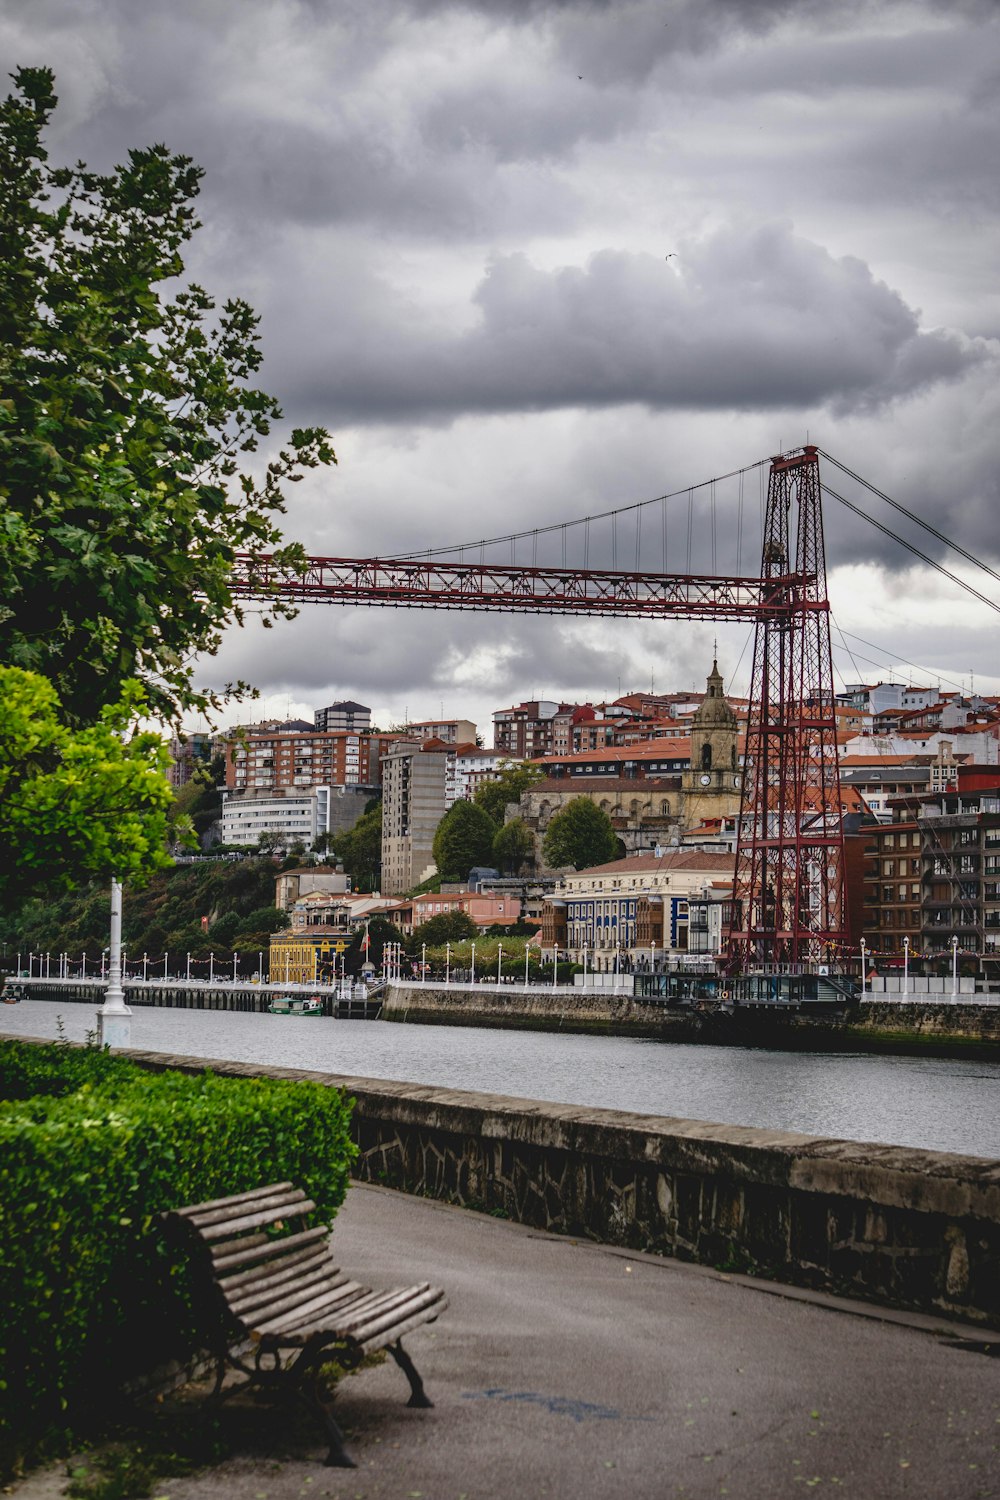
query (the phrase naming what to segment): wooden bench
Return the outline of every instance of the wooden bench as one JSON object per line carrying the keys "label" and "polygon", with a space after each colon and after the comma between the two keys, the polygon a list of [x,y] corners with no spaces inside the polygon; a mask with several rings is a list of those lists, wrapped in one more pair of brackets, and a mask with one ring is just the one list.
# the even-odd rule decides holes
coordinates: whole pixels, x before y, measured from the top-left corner
{"label": "wooden bench", "polygon": [[[304,1398],[319,1417],[330,1445],[326,1464],[354,1468],[324,1394],[319,1369],[330,1360],[350,1371],[368,1355],[385,1348],[404,1372],[410,1384],[409,1407],[432,1407],[416,1368],[401,1343],[402,1336],[435,1319],[448,1306],[444,1291],[427,1283],[377,1292],[350,1278],[333,1263],[328,1225],[280,1233],[316,1209],[303,1191],[286,1182],[164,1213],[161,1217],[172,1240],[189,1251],[213,1327],[212,1347],[217,1369],[215,1396],[251,1386],[277,1394]],[[227,1367],[246,1378],[223,1391]]]}

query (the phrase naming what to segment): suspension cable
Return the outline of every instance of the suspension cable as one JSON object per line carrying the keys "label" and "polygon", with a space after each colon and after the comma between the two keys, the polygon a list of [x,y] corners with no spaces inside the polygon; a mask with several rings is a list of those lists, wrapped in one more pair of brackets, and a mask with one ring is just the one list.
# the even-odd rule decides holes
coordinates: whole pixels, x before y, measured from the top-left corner
{"label": "suspension cable", "polygon": [[631,503],[590,515],[512,534],[507,534],[462,544],[456,543],[440,547],[393,554],[403,560],[415,560],[449,555],[464,548],[482,548],[530,537],[542,536],[568,528],[608,519],[616,523],[617,517],[685,495],[691,495],[694,491],[707,489],[720,482],[760,470],[772,461],[767,458],[690,486],[686,486],[649,499]]}
{"label": "suspension cable", "polygon": [[982,603],[1000,614],[1000,604],[981,593],[970,584],[909,542],[878,521],[823,482],[821,485],[822,491],[830,496],[880,531],[889,538],[904,547],[932,568],[963,589]]}
{"label": "suspension cable", "polygon": [[946,535],[912,511],[886,494],[824,450],[818,449],[821,456],[911,521],[920,527],[967,561],[988,574],[996,581],[1000,583],[1000,574],[981,559],[965,549],[952,538]]}

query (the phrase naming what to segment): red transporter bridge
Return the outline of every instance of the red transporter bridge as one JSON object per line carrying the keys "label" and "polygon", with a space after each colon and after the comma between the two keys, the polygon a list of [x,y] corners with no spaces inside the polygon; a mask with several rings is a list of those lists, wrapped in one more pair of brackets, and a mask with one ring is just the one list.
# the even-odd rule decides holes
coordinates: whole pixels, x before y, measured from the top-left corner
{"label": "red transporter bridge", "polygon": [[[818,449],[808,446],[771,460],[760,577],[714,576],[442,560],[438,558],[363,559],[311,557],[302,573],[290,575],[266,555],[239,559],[233,590],[238,597],[418,608],[755,622],[755,647],[727,968],[733,974],[789,972],[826,967],[846,940],[844,855]],[[794,558],[791,547],[793,505],[795,517]]]}

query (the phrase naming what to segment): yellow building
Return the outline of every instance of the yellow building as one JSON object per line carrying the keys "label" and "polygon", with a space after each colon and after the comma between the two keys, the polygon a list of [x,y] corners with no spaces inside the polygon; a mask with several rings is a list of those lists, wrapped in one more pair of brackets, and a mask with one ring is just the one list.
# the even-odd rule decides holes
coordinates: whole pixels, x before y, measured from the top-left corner
{"label": "yellow building", "polygon": [[332,980],[335,976],[335,969],[346,946],[345,940],[336,933],[315,928],[308,930],[293,931],[287,930],[271,935],[269,954],[270,983],[275,984],[306,984]]}

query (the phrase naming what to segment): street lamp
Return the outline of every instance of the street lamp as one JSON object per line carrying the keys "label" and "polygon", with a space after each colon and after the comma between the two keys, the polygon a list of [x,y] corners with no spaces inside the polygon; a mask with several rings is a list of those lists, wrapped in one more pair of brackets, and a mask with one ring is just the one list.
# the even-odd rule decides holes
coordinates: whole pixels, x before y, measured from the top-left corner
{"label": "street lamp", "polygon": [[553,949],[553,989],[555,989],[557,984],[558,962],[558,945],[555,945]]}
{"label": "street lamp", "polygon": [[186,982],[190,984],[191,972],[191,957],[190,952],[186,952]]}
{"label": "street lamp", "polygon": [[475,942],[472,942],[471,947],[471,984],[475,985],[475,951],[476,947]]}
{"label": "street lamp", "polygon": [[958,951],[958,935],[952,937],[951,941],[952,949],[952,999],[958,999],[958,963],[957,959]]}
{"label": "street lamp", "polygon": [[656,940],[651,938],[650,949],[651,947],[651,956],[650,961],[651,973],[655,973],[655,962]]}
{"label": "street lamp", "polygon": [[211,985],[214,980],[214,951],[210,948],[209,967],[209,984]]}
{"label": "street lamp", "polygon": [[528,974],[529,966],[529,946],[527,940],[525,943],[525,961],[524,986],[526,992],[529,986]]}
{"label": "street lamp", "polygon": [[426,951],[426,944],[425,941],[422,945],[422,952],[421,969],[422,983],[426,986],[427,978]]}
{"label": "street lamp", "polygon": [[103,1047],[128,1047],[130,1042],[131,1012],[125,1001],[122,979],[123,955],[121,945],[122,885],[116,878],[111,882],[109,970],[104,1004],[98,1012],[98,1042]]}
{"label": "street lamp", "polygon": [[861,971],[861,993],[863,998],[866,992],[866,957],[867,947],[865,939],[862,937],[860,941]]}
{"label": "street lamp", "polygon": [[498,944],[497,973],[497,984],[499,988],[501,981],[502,945]]}
{"label": "street lamp", "polygon": [[233,983],[235,986],[237,979],[238,952],[234,951],[233,958]]}
{"label": "street lamp", "polygon": [[447,987],[450,983],[450,942],[446,942],[446,966],[445,983]]}
{"label": "street lamp", "polygon": [[588,953],[587,946],[585,943],[582,948],[583,966],[583,988],[586,989],[587,979],[587,959]]}
{"label": "street lamp", "polygon": [[910,940],[908,936],[904,936],[904,984],[902,998],[909,998],[909,960]]}

